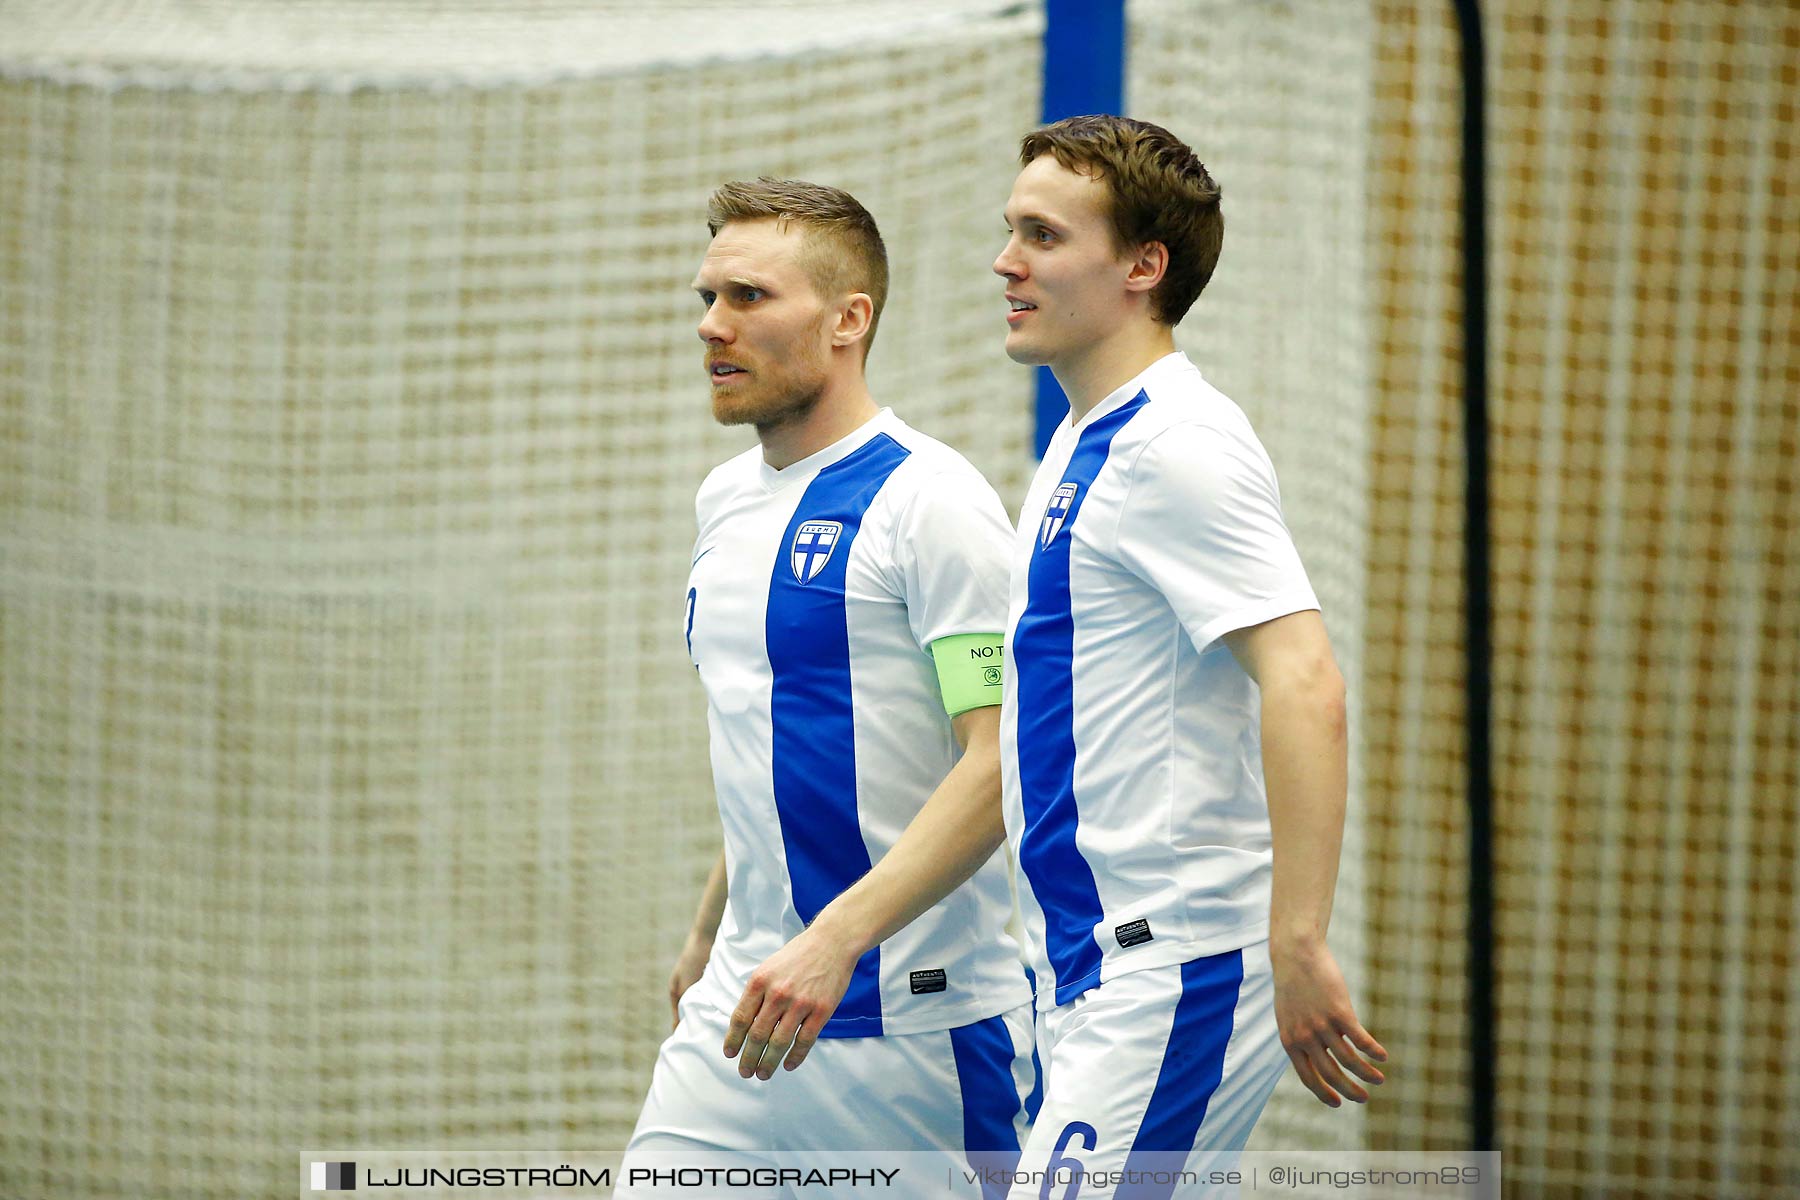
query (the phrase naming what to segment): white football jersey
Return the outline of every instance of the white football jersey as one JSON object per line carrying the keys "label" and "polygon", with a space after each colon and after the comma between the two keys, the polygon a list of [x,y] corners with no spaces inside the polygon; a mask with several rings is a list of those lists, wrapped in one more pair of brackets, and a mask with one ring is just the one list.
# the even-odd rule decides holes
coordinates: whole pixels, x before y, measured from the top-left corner
{"label": "white football jersey", "polygon": [[[1004,621],[1010,529],[995,491],[959,453],[915,431],[886,409],[849,436],[784,470],[771,470],[756,447],[714,469],[697,494],[698,524],[686,604],[687,647],[707,695],[713,775],[724,832],[729,897],[704,981],[711,1002],[731,1011],[754,970],[888,851],[961,754],[942,700],[931,643],[946,636],[999,633]],[[850,987],[822,1037],[917,1033],[957,1027],[997,1014],[1030,998],[1016,944],[1004,930],[1012,910],[1003,856],[996,855],[954,893],[859,961]]]}
{"label": "white football jersey", "polygon": [[1164,357],[1099,403],[1074,427],[1066,418],[1051,441],[1024,505],[1013,552],[1001,739],[1008,837],[1017,863],[1020,909],[1036,972],[1040,1010],[1063,1003],[1107,978],[1245,947],[1267,937],[1271,851],[1260,751],[1259,692],[1220,638],[1223,634],[1318,605],[1282,517],[1274,469],[1241,410],[1178,352]]}

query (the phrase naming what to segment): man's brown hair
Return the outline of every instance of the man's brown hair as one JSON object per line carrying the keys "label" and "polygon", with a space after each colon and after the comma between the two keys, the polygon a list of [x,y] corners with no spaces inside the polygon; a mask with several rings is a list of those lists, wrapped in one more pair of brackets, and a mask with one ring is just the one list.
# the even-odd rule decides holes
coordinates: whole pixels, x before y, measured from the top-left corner
{"label": "man's brown hair", "polygon": [[1223,233],[1220,189],[1190,148],[1164,128],[1151,123],[1114,115],[1090,115],[1067,118],[1027,134],[1020,144],[1021,166],[1050,153],[1063,168],[1104,181],[1110,194],[1109,216],[1119,248],[1132,248],[1150,242],[1162,242],[1170,255],[1165,277],[1151,294],[1151,314],[1170,327],[1180,322],[1212,276],[1221,250]]}
{"label": "man's brown hair", "polygon": [[809,234],[802,255],[802,264],[817,291],[827,298],[851,292],[865,292],[873,303],[869,329],[862,342],[865,360],[874,337],[888,289],[888,262],[884,243],[872,215],[852,196],[843,190],[803,181],[761,177],[754,181],[732,181],[719,186],[709,198],[707,226],[713,236],[729,222],[774,219],[784,228],[788,223],[802,225]]}

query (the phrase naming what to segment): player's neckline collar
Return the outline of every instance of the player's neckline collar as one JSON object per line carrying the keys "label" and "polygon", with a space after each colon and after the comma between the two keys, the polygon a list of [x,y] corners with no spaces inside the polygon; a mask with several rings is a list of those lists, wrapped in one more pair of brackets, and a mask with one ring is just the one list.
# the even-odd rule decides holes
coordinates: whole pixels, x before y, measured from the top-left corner
{"label": "player's neckline collar", "polygon": [[1064,424],[1066,428],[1078,434],[1095,421],[1120,407],[1166,373],[1193,367],[1183,351],[1174,350],[1158,358],[1130,379],[1116,388],[1084,414],[1079,421],[1073,420],[1073,412]]}
{"label": "player's neckline collar", "polygon": [[849,456],[874,437],[890,428],[895,420],[890,407],[883,407],[877,413],[844,437],[814,453],[779,470],[774,469],[758,457],[759,480],[765,489],[772,492],[780,490],[800,480],[809,479],[823,469]]}

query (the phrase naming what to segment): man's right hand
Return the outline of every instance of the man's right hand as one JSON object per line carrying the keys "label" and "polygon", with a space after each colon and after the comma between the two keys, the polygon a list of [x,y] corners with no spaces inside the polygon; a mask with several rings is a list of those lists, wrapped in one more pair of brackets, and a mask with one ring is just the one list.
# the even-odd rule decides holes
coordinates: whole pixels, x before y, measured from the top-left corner
{"label": "man's right hand", "polygon": [[668,993],[671,1009],[672,1029],[679,1023],[679,1002],[684,993],[701,978],[709,958],[711,949],[711,940],[703,941],[690,935],[676,961],[669,978]]}

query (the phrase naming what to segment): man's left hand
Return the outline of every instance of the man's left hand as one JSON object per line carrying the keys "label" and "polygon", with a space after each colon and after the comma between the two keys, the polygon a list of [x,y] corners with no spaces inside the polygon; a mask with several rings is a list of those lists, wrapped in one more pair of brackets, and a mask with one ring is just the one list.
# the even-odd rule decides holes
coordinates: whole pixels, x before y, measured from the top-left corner
{"label": "man's left hand", "polygon": [[1370,1095],[1350,1075],[1378,1086],[1385,1078],[1362,1054],[1384,1063],[1388,1054],[1358,1021],[1343,977],[1329,949],[1320,941],[1297,947],[1271,947],[1277,1024],[1281,1040],[1302,1082],[1323,1103],[1336,1109],[1341,1103],[1338,1092],[1358,1103],[1365,1103]]}

